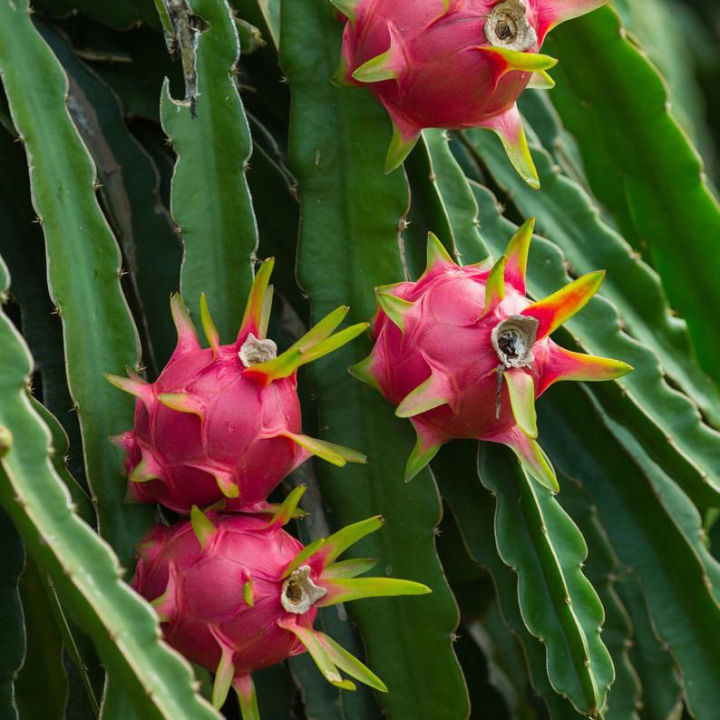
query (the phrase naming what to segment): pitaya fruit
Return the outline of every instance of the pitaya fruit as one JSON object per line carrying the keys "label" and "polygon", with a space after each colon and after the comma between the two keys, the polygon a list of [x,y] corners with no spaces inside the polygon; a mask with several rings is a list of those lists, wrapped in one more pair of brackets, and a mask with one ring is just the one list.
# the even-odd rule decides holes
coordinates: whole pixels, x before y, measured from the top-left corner
{"label": "pitaya fruit", "polygon": [[331,335],[347,313],[348,307],[337,308],[279,357],[274,341],[265,338],[272,296],[268,283],[273,265],[273,259],[264,262],[257,273],[237,339],[230,345],[221,345],[203,295],[201,299],[201,321],[211,348],[201,348],[187,310],[178,296],[172,298],[171,307],[179,338],[171,359],[152,385],[135,375],[128,378],[107,376],[113,384],[137,397],[134,428],[114,440],[126,451],[125,465],[129,479],[129,497],[140,502],[158,502],[178,512],[188,513],[192,505],[207,506],[224,499],[226,510],[251,512],[267,509],[266,497],[286,476],[313,453],[336,465],[366,461],[362,454],[301,434],[301,411],[296,389],[297,367],[325,355],[360,334],[368,325],[357,324]]}
{"label": "pitaya fruit", "polygon": [[618,378],[633,369],[623,362],[571,352],[555,344],[548,336],[589,301],[603,280],[604,270],[585,275],[543,300],[534,303],[525,296],[525,273],[534,220],[527,221],[511,240],[504,255],[491,267],[489,262],[463,267],[457,266],[434,235],[429,234],[427,270],[417,282],[405,282],[375,289],[379,307],[374,326],[374,346],[370,356],[351,369],[352,374],[377,388],[397,408],[395,415],[411,419],[417,433],[417,443],[406,466],[406,481],[412,478],[432,459],[442,444],[454,438],[472,438],[502,443],[512,448],[529,473],[554,492],[558,489],[554,469],[536,441],[538,434],[534,401],[553,383],[562,380],[600,381]]}
{"label": "pitaya fruit", "polygon": [[212,510],[206,514],[193,506],[191,520],[168,527],[158,524],[139,546],[139,562],[131,585],[153,604],[160,618],[165,640],[193,662],[216,672],[212,701],[217,708],[223,704],[231,685],[237,690],[245,720],[258,717],[250,673],[307,650],[326,679],[340,688],[356,689],[350,680],[341,678],[340,670],[382,692],[387,690],[382,681],[358,660],[323,633],[312,628],[319,608],[366,597],[425,594],[431,590],[420,583],[391,578],[357,578],[375,563],[362,558],[336,562],[337,557],[358,540],[381,527],[382,517],[371,517],[305,547],[281,528],[293,514],[304,488],[297,487],[271,519],[258,515],[222,515]]}
{"label": "pitaya fruit", "polygon": [[340,67],[335,79],[346,84],[367,85],[378,97],[390,114],[394,130],[386,161],[386,171],[391,171],[402,163],[414,146],[422,129],[433,127],[456,129],[475,127],[489,128],[498,134],[514,166],[529,184],[539,187],[538,176],[529,152],[516,101],[526,87],[551,88],[554,84],[547,72],[557,61],[538,52],[546,35],[555,25],[588,12],[604,4],[606,0],[409,0],[330,0],[336,9],[346,17]]}

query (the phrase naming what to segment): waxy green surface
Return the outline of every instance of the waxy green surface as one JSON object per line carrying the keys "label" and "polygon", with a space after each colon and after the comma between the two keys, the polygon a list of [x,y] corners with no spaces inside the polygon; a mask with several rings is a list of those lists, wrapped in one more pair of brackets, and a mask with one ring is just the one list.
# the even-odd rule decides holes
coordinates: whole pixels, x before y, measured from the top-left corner
{"label": "waxy green surface", "polygon": [[120,285],[120,252],[107,222],[103,216],[95,195],[96,170],[69,116],[65,100],[67,78],[52,53],[33,25],[25,1],[0,3],[0,66],[12,116],[28,155],[33,204],[42,223],[46,245],[50,294],[62,319],[68,384],[79,415],[87,477],[96,505],[100,532],[113,546],[124,564],[131,564],[134,544],[148,524],[150,509],[125,505],[125,482],[120,473],[121,453],[108,445],[108,437],[122,432],[131,424],[133,402],[103,381],[103,372],[119,373],[138,364],[138,336]]}
{"label": "waxy green surface", "polygon": [[[387,521],[384,528],[358,547],[359,554],[379,557],[388,574],[425,583],[434,589],[431,596],[354,602],[347,609],[359,622],[367,646],[368,664],[389,687],[389,693],[377,697],[390,716],[439,719],[465,718],[469,712],[461,672],[452,651],[451,634],[459,621],[434,548],[433,529],[441,517],[437,491],[427,470],[409,484],[402,483],[403,469],[413,443],[409,424],[393,418],[392,409],[371,389],[348,377],[346,368],[366,355],[370,344],[358,340],[309,367],[309,375],[318,399],[319,422],[324,438],[356,448],[368,454],[368,466],[335,469],[327,465],[317,465],[323,493],[337,527],[381,512]],[[402,170],[387,176],[383,174],[383,158],[391,128],[382,109],[367,92],[335,88],[329,83],[339,58],[340,28],[329,5],[304,0],[282,5],[281,65],[288,77],[293,98],[290,135],[290,166],[300,183],[301,213],[298,278],[308,293],[315,321],[338,304],[349,303],[353,320],[367,320],[374,312],[373,286],[402,280],[399,229],[407,211],[408,193]]]}
{"label": "waxy green surface", "polygon": [[[5,428],[5,451],[0,460],[0,502],[20,533],[27,549],[41,571],[48,573],[64,600],[65,608],[93,639],[109,672],[117,673],[143,717],[161,720],[168,718],[201,720],[221,717],[192,691],[190,666],[160,641],[156,614],[121,580],[122,572],[116,556],[106,542],[84,523],[73,510],[69,493],[53,467],[50,458],[50,432],[34,410],[26,390],[26,384],[33,362],[22,339],[3,312],[0,318],[0,427]],[[7,292],[8,276],[2,271],[0,292]]]}
{"label": "waxy green surface", "polygon": [[578,137],[589,180],[597,197],[611,209],[623,232],[646,243],[673,307],[687,320],[698,360],[708,375],[720,380],[720,339],[712,306],[717,294],[717,278],[720,274],[720,259],[716,239],[720,234],[720,206],[707,185],[701,158],[671,114],[667,88],[656,68],[626,34],[614,9],[603,8],[557,30],[548,38],[547,48],[563,59],[554,74],[558,84],[551,96],[568,128]]}
{"label": "waxy green surface", "polygon": [[240,50],[238,35],[228,4],[223,0],[191,0],[189,4],[195,14],[204,19],[209,27],[196,35],[194,54],[197,95],[196,100],[172,98],[167,80],[163,88],[161,102],[162,125],[177,155],[177,160],[172,182],[171,211],[184,245],[180,290],[185,302],[197,317],[200,293],[206,292],[210,310],[223,343],[231,342],[237,334],[244,306],[252,281],[252,261],[258,240],[256,223],[245,173],[251,150],[250,132],[234,77]]}

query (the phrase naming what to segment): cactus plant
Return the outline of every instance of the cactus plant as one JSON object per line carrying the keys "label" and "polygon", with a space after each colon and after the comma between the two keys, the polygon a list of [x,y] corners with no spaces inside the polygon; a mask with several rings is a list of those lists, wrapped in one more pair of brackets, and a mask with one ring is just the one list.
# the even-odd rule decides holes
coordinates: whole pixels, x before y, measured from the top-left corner
{"label": "cactus plant", "polygon": [[[713,137],[698,100],[718,83],[707,55],[700,76],[683,47],[700,48],[715,32],[699,2],[680,11],[680,0],[507,0],[154,0],[34,0],[0,0],[0,543],[0,717],[120,720],[238,717],[236,702],[222,703],[234,677],[245,719],[468,719],[716,720],[720,699],[720,565],[720,399],[717,322],[720,216]],[[442,393],[408,407],[440,358],[483,376],[482,390],[469,399],[489,430],[460,432]],[[547,459],[544,487],[508,447],[486,441],[517,425]],[[536,319],[538,340],[514,367],[493,326]],[[563,288],[580,289],[583,310],[546,319],[544,299]],[[561,373],[553,359],[608,358],[543,392]],[[412,426],[402,415],[433,422],[432,452],[418,456]],[[484,68],[451,55],[457,47],[506,71],[488,94]],[[526,140],[512,145],[486,130],[511,116]],[[467,343],[463,312],[482,330],[483,348]],[[287,592],[307,601],[299,614],[282,605]],[[438,289],[451,278],[458,287],[444,300]],[[485,26],[501,33],[489,49]],[[349,368],[383,390],[357,382]]]}

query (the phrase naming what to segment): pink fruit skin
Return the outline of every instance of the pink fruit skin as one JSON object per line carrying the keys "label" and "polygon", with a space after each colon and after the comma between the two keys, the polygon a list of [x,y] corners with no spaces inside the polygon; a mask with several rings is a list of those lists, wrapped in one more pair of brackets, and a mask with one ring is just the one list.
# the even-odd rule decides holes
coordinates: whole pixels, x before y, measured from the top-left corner
{"label": "pink fruit skin", "polygon": [[[532,303],[512,285],[506,284],[505,298],[494,311],[481,319],[485,304],[485,284],[490,271],[469,267],[459,267],[449,264],[426,275],[416,283],[408,282],[394,286],[393,294],[416,304],[404,317],[404,334],[380,309],[374,324],[375,343],[371,372],[377,380],[386,399],[397,405],[432,373],[446,376],[452,402],[413,417],[413,422],[422,426],[440,443],[454,438],[492,439],[500,436],[515,425],[506,382],[501,388],[500,417],[496,418],[497,369],[500,362],[491,342],[491,330],[504,319],[519,314]],[[543,338],[535,343],[532,349],[535,360],[525,371],[533,376],[537,398],[557,376],[552,369],[553,354],[560,349],[551,339]]]}
{"label": "pink fruit skin", "polygon": [[[202,549],[189,520],[171,527],[155,526],[139,547],[139,561],[131,586],[150,602],[165,594],[172,574],[171,588],[158,611],[168,620],[161,624],[165,640],[190,660],[214,672],[218,666],[223,652],[213,629],[232,650],[235,674],[239,676],[277,663],[306,650],[295,634],[276,625],[278,620],[291,621],[306,629],[311,629],[318,610],[313,606],[304,614],[289,613],[281,605],[282,573],[304,546],[277,525],[269,526],[267,517],[208,513],[207,517],[218,528]],[[251,608],[245,601],[243,590],[248,578],[252,578],[254,603]],[[316,581],[322,569],[320,561],[310,559],[307,563],[311,568],[310,579]]]}
{"label": "pink fruit skin", "polygon": [[[215,360],[211,349],[179,347],[156,381],[136,403],[134,429],[120,437],[127,454],[125,464],[129,475],[144,457],[150,466],[149,472],[160,479],[128,483],[130,497],[140,502],[158,502],[178,512],[188,513],[193,505],[206,506],[224,498],[228,511],[261,509],[267,496],[284,477],[308,457],[307,451],[280,433],[301,433],[301,413],[294,374],[266,385],[244,374],[245,367],[237,354],[242,342],[219,347]],[[199,415],[167,407],[157,397],[163,393],[186,393],[197,405]],[[237,499],[223,497],[213,473],[219,473],[240,490]]]}
{"label": "pink fruit skin", "polygon": [[[490,45],[485,37],[484,27],[488,14],[497,2],[490,0],[476,0],[472,2],[452,2],[450,10],[445,14],[441,0],[361,0],[356,7],[356,22],[346,24],[342,50],[349,83],[362,85],[352,78],[353,72],[369,60],[387,51],[390,45],[389,21],[393,23],[404,54],[405,66],[398,79],[373,83],[370,87],[383,103],[392,116],[418,128],[431,127],[461,129],[480,125],[489,119],[510,109],[529,82],[532,73],[515,71],[503,74],[507,64],[499,57],[479,51],[477,47]],[[528,21],[535,26],[533,7],[528,9]],[[534,44],[528,51],[537,52],[540,45]]]}

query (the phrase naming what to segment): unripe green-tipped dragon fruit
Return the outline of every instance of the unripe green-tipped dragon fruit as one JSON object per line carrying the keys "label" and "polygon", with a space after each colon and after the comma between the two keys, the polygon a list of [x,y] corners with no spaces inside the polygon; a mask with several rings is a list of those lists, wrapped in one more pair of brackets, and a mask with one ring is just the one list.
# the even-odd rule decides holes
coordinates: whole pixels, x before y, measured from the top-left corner
{"label": "unripe green-tipped dragon fruit", "polygon": [[293,514],[304,488],[296,488],[271,519],[258,515],[221,515],[214,511],[205,515],[194,506],[190,521],[170,527],[157,525],[141,544],[133,587],[153,604],[160,617],[165,640],[192,661],[216,673],[212,702],[218,707],[223,704],[231,684],[239,694],[244,720],[258,717],[250,673],[307,650],[327,680],[340,688],[355,689],[355,684],[341,676],[340,671],[383,692],[388,690],[377,676],[324,633],[312,628],[319,608],[366,597],[423,594],[431,591],[425,585],[400,579],[356,577],[370,569],[375,562],[362,559],[335,562],[348,547],[383,524],[378,516],[347,527],[306,547],[281,528]]}
{"label": "unripe green-tipped dragon fruit", "polygon": [[431,460],[442,444],[453,438],[475,438],[509,445],[532,476],[555,492],[558,488],[555,473],[536,440],[538,434],[534,401],[553,383],[562,380],[602,381],[619,377],[633,369],[623,362],[571,352],[555,344],[548,336],[566,320],[582,308],[596,292],[604,276],[603,270],[586,275],[535,304],[525,296],[525,272],[534,220],[524,224],[510,242],[504,255],[491,267],[489,262],[463,267],[456,265],[432,233],[428,242],[428,267],[418,282],[404,282],[376,289],[379,307],[374,326],[375,345],[370,356],[350,370],[356,377],[375,386],[396,408],[396,416],[410,418],[419,437],[407,465],[406,480],[412,478]]}
{"label": "unripe green-tipped dragon fruit", "polygon": [[538,53],[545,36],[555,25],[588,12],[604,4],[603,0],[330,0],[347,19],[343,39],[341,66],[336,77],[341,81],[356,85],[367,85],[376,94],[390,114],[395,132],[385,161],[387,172],[400,165],[413,147],[422,129],[432,127],[451,129],[487,127],[499,135],[514,166],[528,183],[538,187],[538,177],[530,156],[516,101],[526,87],[551,88],[554,84],[546,71],[556,63],[554,59]]}
{"label": "unripe green-tipped dragon fruit", "polygon": [[266,509],[266,496],[295,468],[312,454],[338,465],[366,461],[362,454],[301,434],[301,411],[296,389],[297,367],[327,354],[360,334],[368,325],[356,324],[332,335],[349,310],[343,306],[331,313],[279,357],[274,341],[265,338],[273,290],[268,284],[273,265],[272,259],[264,262],[258,270],[236,342],[221,346],[203,295],[201,299],[201,319],[210,347],[202,349],[185,306],[177,295],[171,300],[171,309],[178,333],[178,343],[171,358],[154,384],[147,383],[137,376],[126,378],[107,376],[113,384],[137,397],[134,428],[115,440],[126,452],[125,466],[128,473],[130,497],[141,502],[158,502],[179,512],[188,513],[192,505],[207,506],[224,499],[228,511],[249,511]]}

